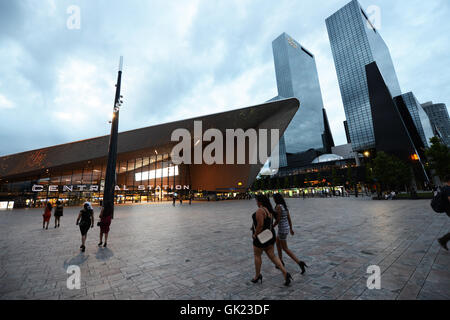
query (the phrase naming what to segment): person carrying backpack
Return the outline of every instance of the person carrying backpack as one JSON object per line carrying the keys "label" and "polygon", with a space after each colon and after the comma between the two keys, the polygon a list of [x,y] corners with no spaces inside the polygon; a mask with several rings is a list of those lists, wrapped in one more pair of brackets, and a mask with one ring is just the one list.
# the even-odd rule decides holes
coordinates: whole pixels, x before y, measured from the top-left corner
{"label": "person carrying backpack", "polygon": [[[434,211],[441,213],[445,212],[450,218],[450,175],[445,175],[445,186],[441,190],[436,193],[432,201],[431,205]],[[450,239],[450,233],[448,233],[442,237],[437,240],[443,249],[448,250],[447,244]]]}

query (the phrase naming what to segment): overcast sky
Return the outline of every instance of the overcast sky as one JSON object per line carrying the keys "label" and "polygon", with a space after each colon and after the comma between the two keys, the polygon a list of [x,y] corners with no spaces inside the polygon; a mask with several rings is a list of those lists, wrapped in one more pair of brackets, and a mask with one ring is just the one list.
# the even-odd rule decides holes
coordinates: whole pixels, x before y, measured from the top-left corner
{"label": "overcast sky", "polygon": [[[315,55],[322,93],[336,144],[346,144],[345,134],[342,123],[345,117],[325,23],[325,19],[350,0],[253,0],[122,1],[102,0],[0,0],[0,155],[4,155],[107,134],[111,128],[108,122],[111,114],[119,56],[124,55],[123,93],[125,102],[120,115],[120,131],[132,129],[262,103],[277,95],[271,41],[285,31]],[[450,104],[450,19],[450,0],[360,0],[364,9],[375,4],[381,9],[380,32],[389,47],[403,92],[413,91],[420,102],[432,101]],[[71,15],[66,11],[71,4],[80,7],[80,29],[68,29],[67,22]]]}

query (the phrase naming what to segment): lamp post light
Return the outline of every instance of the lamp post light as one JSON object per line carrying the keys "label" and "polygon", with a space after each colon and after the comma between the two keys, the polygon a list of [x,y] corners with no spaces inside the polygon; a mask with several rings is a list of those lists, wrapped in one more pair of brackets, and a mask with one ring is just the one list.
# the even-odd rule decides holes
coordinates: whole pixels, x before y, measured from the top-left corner
{"label": "lamp post light", "polygon": [[109,143],[109,147],[104,189],[103,200],[103,217],[111,216],[113,219],[114,211],[114,196],[116,181],[116,171],[117,151],[118,131],[119,113],[120,107],[123,103],[122,98],[124,98],[120,95],[123,60],[122,55],[120,58],[118,75],[117,80],[113,111],[113,116],[111,122],[111,131]]}

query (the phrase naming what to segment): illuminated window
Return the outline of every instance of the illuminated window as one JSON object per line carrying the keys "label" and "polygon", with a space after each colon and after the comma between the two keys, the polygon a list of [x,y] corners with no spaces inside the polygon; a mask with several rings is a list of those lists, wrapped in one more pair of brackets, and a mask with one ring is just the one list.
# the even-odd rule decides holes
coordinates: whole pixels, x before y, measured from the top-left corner
{"label": "illuminated window", "polygon": [[142,181],[152,179],[157,179],[163,177],[163,178],[167,177],[171,177],[179,175],[179,173],[178,166],[173,166],[165,168],[147,171],[140,173],[136,173],[135,176],[135,181]]}

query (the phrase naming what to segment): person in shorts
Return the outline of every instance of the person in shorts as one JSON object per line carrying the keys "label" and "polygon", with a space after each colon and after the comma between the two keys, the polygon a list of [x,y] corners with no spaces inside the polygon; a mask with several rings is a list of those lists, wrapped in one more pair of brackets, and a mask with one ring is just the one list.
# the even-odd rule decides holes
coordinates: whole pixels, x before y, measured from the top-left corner
{"label": "person in shorts", "polygon": [[276,204],[275,209],[277,214],[277,218],[274,226],[278,226],[278,231],[276,239],[278,254],[279,258],[283,265],[282,254],[283,251],[296,262],[299,266],[301,270],[301,274],[305,273],[305,268],[308,267],[305,262],[299,260],[295,255],[288,247],[287,242],[287,238],[290,233],[293,237],[294,233],[290,216],[289,211],[282,195],[278,193],[273,195],[274,200]]}

